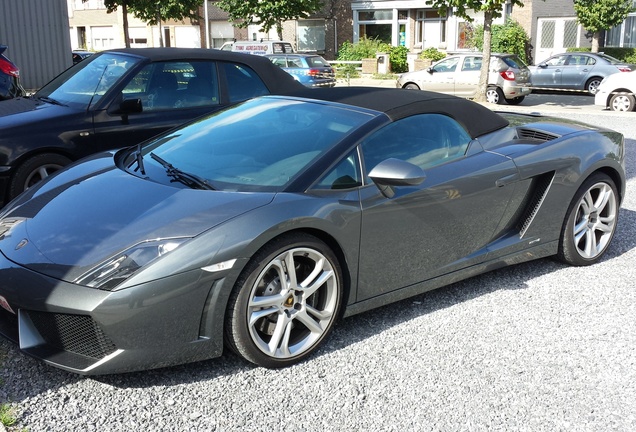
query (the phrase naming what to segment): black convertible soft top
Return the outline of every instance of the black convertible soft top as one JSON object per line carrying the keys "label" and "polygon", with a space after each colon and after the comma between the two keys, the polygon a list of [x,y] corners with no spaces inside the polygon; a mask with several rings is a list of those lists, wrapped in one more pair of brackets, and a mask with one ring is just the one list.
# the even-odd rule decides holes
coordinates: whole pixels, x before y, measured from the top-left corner
{"label": "black convertible soft top", "polygon": [[435,113],[447,115],[453,118],[463,125],[472,138],[476,138],[480,136],[508,126],[509,122],[501,116],[481,105],[463,98],[427,91],[399,89],[364,87],[336,87],[330,88],[306,89],[291,93],[291,95],[300,97],[341,103],[382,112],[394,120],[422,113]]}
{"label": "black convertible soft top", "polygon": [[123,53],[143,57],[153,61],[173,61],[201,60],[224,61],[243,64],[254,70],[264,82],[272,94],[280,94],[295,90],[305,88],[300,83],[294,80],[292,76],[277,66],[273,65],[270,60],[261,56],[224,51],[214,49],[165,47],[163,48],[126,48],[109,50],[104,52]]}

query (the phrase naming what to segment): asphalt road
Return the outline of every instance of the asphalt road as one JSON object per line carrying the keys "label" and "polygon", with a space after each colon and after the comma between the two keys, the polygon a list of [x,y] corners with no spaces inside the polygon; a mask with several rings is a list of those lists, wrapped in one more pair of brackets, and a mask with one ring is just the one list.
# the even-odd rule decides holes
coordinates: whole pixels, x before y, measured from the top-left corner
{"label": "asphalt road", "polygon": [[0,341],[5,366],[0,369],[0,402],[10,401],[19,419],[10,430],[49,431],[128,431],[132,430],[271,431],[636,431],[636,234],[636,113],[613,113],[589,105],[590,96],[532,95],[520,107],[498,106],[510,110],[537,112],[585,121],[619,130],[627,137],[628,192],[622,207],[616,238],[602,262],[591,267],[573,268],[546,259],[499,270],[345,320],[311,360],[284,370],[258,369],[230,355],[199,363],[140,373],[86,379],[54,369],[19,353],[10,343]]}

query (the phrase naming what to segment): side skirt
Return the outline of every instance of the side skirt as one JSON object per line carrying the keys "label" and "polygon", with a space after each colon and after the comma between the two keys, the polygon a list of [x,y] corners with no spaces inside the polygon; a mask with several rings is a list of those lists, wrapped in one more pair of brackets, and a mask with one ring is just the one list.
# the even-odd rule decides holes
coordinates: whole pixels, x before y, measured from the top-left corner
{"label": "side skirt", "polygon": [[556,255],[558,248],[558,241],[554,241],[549,243],[539,245],[521,252],[508,255],[454,272],[450,273],[419,283],[379,296],[356,303],[347,306],[344,317],[350,316],[406,299],[475,276],[501,268],[546,257]]}

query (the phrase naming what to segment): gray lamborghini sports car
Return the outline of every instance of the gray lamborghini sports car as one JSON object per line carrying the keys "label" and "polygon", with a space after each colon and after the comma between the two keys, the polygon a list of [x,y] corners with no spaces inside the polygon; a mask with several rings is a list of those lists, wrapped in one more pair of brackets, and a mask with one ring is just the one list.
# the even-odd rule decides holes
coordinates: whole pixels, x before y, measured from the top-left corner
{"label": "gray lamborghini sports car", "polygon": [[0,333],[17,343],[22,351],[51,365],[82,374],[106,374],[146,369],[212,358],[229,348],[251,362],[264,367],[283,367],[306,359],[329,334],[337,320],[503,266],[553,255],[572,266],[594,264],[606,253],[614,234],[625,185],[623,137],[619,133],[586,125],[527,115],[500,115],[468,100],[429,92],[346,87],[342,88],[303,90],[288,96],[263,96],[198,119],[134,147],[97,154],[72,165],[27,190],[0,212]]}

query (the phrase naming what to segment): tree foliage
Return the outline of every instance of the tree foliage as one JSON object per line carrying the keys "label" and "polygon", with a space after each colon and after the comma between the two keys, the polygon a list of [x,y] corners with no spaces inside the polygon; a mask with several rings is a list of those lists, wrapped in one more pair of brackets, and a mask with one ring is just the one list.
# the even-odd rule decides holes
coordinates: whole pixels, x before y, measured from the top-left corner
{"label": "tree foliage", "polygon": [[427,0],[426,4],[438,9],[441,15],[445,16],[448,10],[452,9],[454,13],[472,23],[473,19],[469,14],[471,11],[484,14],[484,18],[483,59],[479,83],[479,91],[476,100],[484,102],[486,93],[491,53],[492,25],[493,19],[501,17],[506,3],[510,3],[515,6],[523,6],[523,1],[519,0]]}
{"label": "tree foliage", "polygon": [[318,11],[323,7],[323,0],[271,0],[267,1],[261,0],[218,0],[215,5],[229,14],[229,20],[233,25],[244,28],[252,24],[260,25],[263,32],[268,33],[272,28],[276,28],[279,38],[282,39],[282,24],[284,21],[305,18]]}
{"label": "tree foliage", "polygon": [[600,31],[607,30],[618,25],[624,21],[630,13],[635,11],[632,0],[574,0],[574,9],[577,16],[577,21],[587,30],[593,33],[592,44],[592,52],[598,52]]}
{"label": "tree foliage", "polygon": [[[524,62],[529,63],[529,49],[530,39],[521,25],[517,22],[511,19],[507,19],[504,25],[492,25],[492,33],[491,48],[493,52],[516,54]],[[472,40],[468,41],[468,45],[476,48],[481,51],[483,48],[483,25],[477,25],[474,30]]]}
{"label": "tree foliage", "polygon": [[[198,18],[197,10],[201,4],[201,0],[163,0],[159,1],[155,0],[104,0],[104,4],[108,13],[116,12],[121,6],[123,17],[124,35],[126,47],[130,47],[127,14],[130,12],[136,17],[151,25],[157,25],[159,20],[163,21],[171,19],[180,20],[188,18]],[[86,3],[89,0],[81,0]]]}

